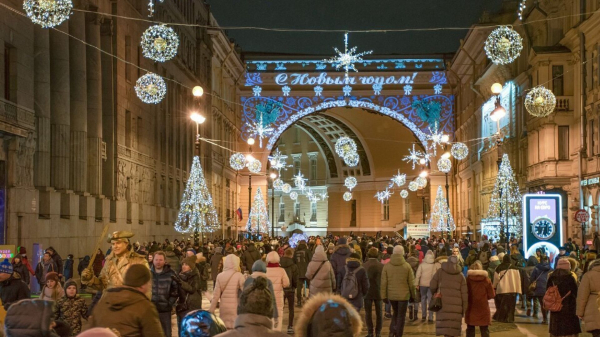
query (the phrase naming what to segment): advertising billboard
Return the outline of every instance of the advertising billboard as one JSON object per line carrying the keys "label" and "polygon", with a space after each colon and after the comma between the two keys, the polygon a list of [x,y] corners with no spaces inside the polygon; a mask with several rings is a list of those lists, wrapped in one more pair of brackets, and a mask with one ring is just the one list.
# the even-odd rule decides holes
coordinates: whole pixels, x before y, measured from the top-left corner
{"label": "advertising billboard", "polygon": [[560,195],[556,194],[527,194],[523,196],[523,243],[526,260],[530,255],[535,255],[537,249],[542,249],[550,259],[551,264],[554,260],[554,256],[558,255],[558,248],[563,244],[562,221],[562,200]]}

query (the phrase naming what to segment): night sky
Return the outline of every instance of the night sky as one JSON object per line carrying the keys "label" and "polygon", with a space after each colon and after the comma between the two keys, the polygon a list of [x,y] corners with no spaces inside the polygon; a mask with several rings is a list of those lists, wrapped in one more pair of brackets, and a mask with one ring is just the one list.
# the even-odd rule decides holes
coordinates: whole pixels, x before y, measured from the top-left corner
{"label": "night sky", "polygon": [[[221,26],[253,26],[274,28],[323,29],[339,29],[343,30],[374,29],[429,28],[440,27],[468,27],[477,22],[482,12],[487,10],[493,13],[500,9],[503,0],[300,0],[209,0],[213,14]],[[350,47],[357,46],[359,51],[372,50],[378,55],[391,54],[412,55],[442,53],[453,53],[458,49],[460,39],[466,37],[467,29],[450,31],[378,33],[350,33]],[[269,32],[254,30],[232,30],[226,31],[242,48],[244,52],[261,52],[283,54],[298,54],[329,55],[333,54],[333,46],[343,49],[343,33],[295,32]]]}

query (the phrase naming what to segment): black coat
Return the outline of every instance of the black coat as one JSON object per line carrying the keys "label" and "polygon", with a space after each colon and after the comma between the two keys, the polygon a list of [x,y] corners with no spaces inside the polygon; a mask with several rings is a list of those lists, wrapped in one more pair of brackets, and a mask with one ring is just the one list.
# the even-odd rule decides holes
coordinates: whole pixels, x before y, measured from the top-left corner
{"label": "black coat", "polygon": [[254,244],[250,244],[247,250],[243,253],[242,258],[242,262],[248,272],[251,273],[254,262],[260,259],[261,259],[261,255]]}
{"label": "black coat", "polygon": [[187,311],[199,309],[202,309],[202,298],[200,284],[200,277],[197,269],[194,269],[187,272],[183,272],[179,274],[180,279],[182,282],[179,286],[179,303],[185,303],[185,305],[178,305],[176,309],[178,312],[183,311]]}
{"label": "black coat", "polygon": [[[562,309],[558,312],[551,312],[550,314],[549,333],[555,336],[561,336],[572,335],[581,333],[580,321],[576,314],[576,302],[578,289],[577,284],[570,271],[562,269],[558,269],[551,273],[548,279],[548,287],[557,285],[561,297],[564,297],[562,301]],[[567,296],[566,296],[569,291],[572,292]]]}
{"label": "black coat", "polygon": [[297,288],[298,284],[299,276],[299,271],[298,267],[294,262],[292,258],[286,257],[282,257],[280,260],[280,266],[285,270],[289,280],[290,280],[290,285],[288,288],[284,288],[284,291],[288,292],[289,291],[293,291]]}
{"label": "black coat", "polygon": [[306,275],[307,269],[309,263],[312,259],[312,255],[305,244],[300,244],[297,248],[294,253],[293,260],[298,268],[299,275],[299,279],[306,279]]}
{"label": "black coat", "polygon": [[14,272],[18,272],[21,277],[21,278],[25,284],[29,285],[30,281],[30,274],[25,265],[21,262],[17,263],[19,264],[13,264],[13,270]]}
{"label": "black coat", "polygon": [[[346,268],[342,268],[345,270],[347,268],[349,272],[353,272],[355,276],[359,288],[358,297],[351,299],[347,299],[355,308],[359,309],[363,307],[364,297],[369,291],[369,280],[366,272],[364,268],[363,269],[359,260],[352,259],[347,262]],[[341,291],[342,283],[339,283],[339,287]]]}
{"label": "black coat", "polygon": [[219,253],[215,253],[211,258],[210,260],[211,270],[211,278],[214,282],[216,279],[219,272],[218,268],[223,258],[223,254]]}
{"label": "black coat", "polygon": [[62,274],[63,274],[63,261],[61,257],[58,253],[55,252],[51,257],[54,262],[56,263],[57,269],[57,273]]}
{"label": "black coat", "polygon": [[350,256],[351,252],[349,246],[344,244],[342,245],[338,245],[335,250],[330,259],[330,262],[333,268],[334,273],[336,278],[336,285],[338,285],[338,290],[340,287],[345,274],[346,259]]}
{"label": "black coat", "polygon": [[171,312],[173,306],[178,296],[178,286],[172,277],[176,275],[174,271],[173,272],[167,263],[160,274],[156,272],[154,266],[151,267],[152,277],[153,275],[152,284],[152,302],[155,306],[158,312]]}
{"label": "black coat", "polygon": [[369,289],[364,299],[377,300],[381,300],[381,293],[380,289],[381,281],[381,273],[384,265],[375,258],[369,258],[363,265],[363,267],[366,271],[368,277],[369,283]]}
{"label": "black coat", "polygon": [[11,276],[10,278],[0,283],[0,297],[3,306],[6,311],[10,306],[10,305],[21,300],[30,298],[30,291],[27,285],[20,279]]}
{"label": "black coat", "polygon": [[73,273],[73,268],[74,262],[73,260],[68,258],[64,262],[64,267],[63,274],[65,278],[65,281],[70,279],[73,278],[74,274]]}

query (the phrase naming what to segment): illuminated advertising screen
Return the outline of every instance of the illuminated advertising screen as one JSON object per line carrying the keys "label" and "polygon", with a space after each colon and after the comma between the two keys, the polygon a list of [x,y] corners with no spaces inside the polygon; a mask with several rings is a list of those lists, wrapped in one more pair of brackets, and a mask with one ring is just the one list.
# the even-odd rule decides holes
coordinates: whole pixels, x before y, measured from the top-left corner
{"label": "illuminated advertising screen", "polygon": [[536,254],[536,249],[542,249],[549,257],[552,264],[554,258],[558,253],[558,249],[562,244],[563,240],[562,225],[562,200],[560,195],[556,194],[528,194],[523,196],[523,242],[525,254],[525,258]]}

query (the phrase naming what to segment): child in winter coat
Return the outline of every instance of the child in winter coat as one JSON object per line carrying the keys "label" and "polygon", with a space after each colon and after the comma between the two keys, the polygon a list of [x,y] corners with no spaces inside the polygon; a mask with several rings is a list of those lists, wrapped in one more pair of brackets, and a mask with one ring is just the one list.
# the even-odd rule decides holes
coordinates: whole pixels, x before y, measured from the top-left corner
{"label": "child in winter coat", "polygon": [[87,320],[87,307],[84,299],[79,296],[77,292],[77,286],[75,282],[69,279],[65,284],[65,295],[57,301],[57,303],[54,309],[54,320],[60,320],[66,322],[69,326],[72,332],[71,336],[75,336],[81,332],[82,324],[82,318]]}
{"label": "child in winter coat", "polygon": [[39,298],[43,300],[57,301],[65,295],[64,290],[62,286],[59,281],[58,273],[54,272],[49,272],[46,276],[45,280],[46,282],[41,291]]}

